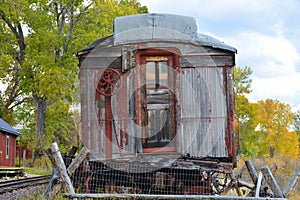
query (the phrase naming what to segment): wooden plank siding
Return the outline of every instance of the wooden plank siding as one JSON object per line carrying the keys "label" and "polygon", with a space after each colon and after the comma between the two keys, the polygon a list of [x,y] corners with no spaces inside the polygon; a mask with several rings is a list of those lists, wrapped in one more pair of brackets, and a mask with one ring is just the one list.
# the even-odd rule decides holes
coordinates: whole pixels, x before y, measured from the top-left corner
{"label": "wooden plank siding", "polygon": [[[176,148],[179,154],[195,156],[196,157],[228,157],[227,148],[225,142],[225,137],[227,126],[227,96],[224,76],[226,76],[225,69],[228,64],[232,65],[232,54],[218,50],[206,48],[205,52],[210,52],[216,55],[211,57],[209,53],[199,56],[195,55],[195,47],[192,45],[193,52],[187,44],[177,44],[177,47],[182,49],[185,56],[180,57],[180,64],[176,78],[176,84],[175,95],[178,100],[176,109],[177,117],[177,135],[175,139],[178,145]],[[121,63],[116,61],[121,59],[117,57],[112,61],[112,57],[109,56],[106,48],[103,52],[98,50],[99,60],[110,60],[110,64],[115,63],[112,68],[117,68],[116,62],[118,63],[120,74],[123,74],[122,85],[122,92],[117,94],[112,97],[113,112],[114,119],[113,136],[113,153],[117,156],[136,153],[136,151],[141,151],[141,145],[137,138],[140,137],[138,132],[142,128],[132,119],[137,117],[135,111],[136,108],[128,108],[136,102],[129,102],[128,99],[132,100],[132,96],[137,90],[135,83],[137,67],[132,67],[131,71],[124,73],[120,72],[121,67]],[[83,130],[89,130],[84,132],[83,137],[95,159],[105,159],[106,133],[104,123],[105,120],[103,103],[104,99],[95,103],[96,89],[97,83],[105,66],[99,65],[94,65],[81,68],[82,108],[82,112]],[[120,140],[120,133],[122,129],[128,136]],[[161,43],[155,43],[160,48],[167,49],[167,47],[163,47]],[[97,54],[93,54],[92,60],[97,60]],[[119,141],[127,143],[122,145],[121,151]],[[194,55],[192,56],[186,55],[188,51]],[[148,45],[153,48],[156,46],[152,43]],[[102,57],[105,53],[109,58]],[[227,62],[223,63],[219,60],[224,60]],[[114,50],[114,56],[118,56]],[[96,107],[102,105],[102,109]],[[121,46],[119,54],[121,57]],[[124,116],[119,116],[120,112]]]}
{"label": "wooden plank siding", "polygon": [[178,142],[178,149],[181,154],[186,155],[188,154],[194,157],[224,157],[228,156],[226,149],[225,136],[227,125],[227,111],[226,96],[223,79],[223,68],[214,67],[214,68],[200,67],[198,68],[183,68],[181,74],[180,81],[181,88],[180,103],[181,113],[178,124],[179,128],[178,136],[178,140],[183,142]]}

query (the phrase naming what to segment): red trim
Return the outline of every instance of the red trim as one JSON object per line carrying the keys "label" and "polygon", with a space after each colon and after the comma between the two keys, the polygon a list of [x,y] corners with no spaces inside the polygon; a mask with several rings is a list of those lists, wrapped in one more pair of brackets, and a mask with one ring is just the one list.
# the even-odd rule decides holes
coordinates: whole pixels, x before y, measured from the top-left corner
{"label": "red trim", "polygon": [[230,88],[228,88],[228,78],[228,68],[226,67],[224,67],[224,74],[223,72],[224,80],[224,85],[227,91],[227,114],[228,118],[227,119],[227,129],[226,133],[225,138],[226,145],[228,149],[228,153],[231,158],[233,163],[236,164],[236,151],[237,151],[236,147],[235,124],[235,113],[234,98],[234,94],[229,92],[228,91],[232,89]]}
{"label": "red trim", "polygon": [[[152,56],[164,57],[168,60],[168,64],[170,64],[169,62],[172,62],[172,66],[174,70],[179,69],[179,58],[180,54],[179,50],[175,48],[161,49],[153,49],[149,48],[151,49],[146,49],[138,50],[136,54],[136,58],[137,64],[142,65],[147,63],[147,57]],[[145,153],[156,152],[176,152],[176,148],[177,142],[175,142],[174,147],[149,148],[143,148],[143,152]],[[177,99],[175,95],[173,104],[174,108],[174,114],[173,118],[174,122],[174,138],[175,136],[177,131],[176,129],[177,125],[176,114],[176,107]],[[176,86],[176,82],[175,77],[176,79],[176,73],[174,73],[173,76],[173,81],[172,85],[170,89],[176,94],[175,90],[177,89]],[[137,108],[137,117],[139,117],[142,121],[143,117],[141,115],[145,114],[143,109],[138,113],[139,110]],[[136,104],[138,105],[142,102],[138,102],[139,98],[137,97]],[[143,141],[143,145],[145,141],[145,139],[144,138]],[[139,78],[142,76],[138,76]],[[136,74],[139,75],[141,74]]]}
{"label": "red trim", "polygon": [[142,58],[144,57],[144,58],[148,56],[161,56],[172,57],[171,59],[174,61],[173,66],[175,69],[179,68],[179,58],[180,54],[178,50],[174,48],[170,48],[166,49],[148,49],[138,50],[136,54],[136,59],[138,64],[145,64],[146,62],[146,60]]}
{"label": "red trim", "polygon": [[180,51],[178,49],[174,48],[157,49],[147,48],[149,49],[139,49],[137,53],[137,55],[144,56],[156,56],[160,55],[158,56],[173,55],[171,56],[176,55],[180,55]]}
{"label": "red trim", "polygon": [[143,148],[143,153],[150,153],[165,152],[176,152],[176,148],[174,147],[164,147],[160,148]]}
{"label": "red trim", "polygon": [[106,157],[107,159],[112,158],[112,117],[111,102],[111,98],[110,96],[106,96],[105,99],[105,121],[106,139]]}

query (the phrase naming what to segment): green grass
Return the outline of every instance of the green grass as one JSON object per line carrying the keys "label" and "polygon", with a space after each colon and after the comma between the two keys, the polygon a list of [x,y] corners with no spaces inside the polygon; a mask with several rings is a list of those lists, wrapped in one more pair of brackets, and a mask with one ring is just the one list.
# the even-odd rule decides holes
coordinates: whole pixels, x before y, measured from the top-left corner
{"label": "green grass", "polygon": [[52,173],[51,171],[41,170],[43,169],[34,168],[24,167],[24,171],[28,174],[37,175],[48,175]]}

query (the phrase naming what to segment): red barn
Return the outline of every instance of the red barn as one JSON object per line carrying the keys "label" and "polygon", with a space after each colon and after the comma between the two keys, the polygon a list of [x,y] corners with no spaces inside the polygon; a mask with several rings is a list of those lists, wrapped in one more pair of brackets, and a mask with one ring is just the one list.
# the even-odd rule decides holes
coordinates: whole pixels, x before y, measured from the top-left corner
{"label": "red barn", "polygon": [[11,127],[9,124],[2,119],[0,117],[0,166],[3,167],[14,167],[16,155],[16,140],[18,136],[21,136],[20,132]]}

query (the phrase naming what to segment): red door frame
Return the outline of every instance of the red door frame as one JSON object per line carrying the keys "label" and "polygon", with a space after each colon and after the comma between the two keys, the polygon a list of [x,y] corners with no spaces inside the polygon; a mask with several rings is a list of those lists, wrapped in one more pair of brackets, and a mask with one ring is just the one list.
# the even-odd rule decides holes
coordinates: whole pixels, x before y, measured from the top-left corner
{"label": "red door frame", "polygon": [[[173,61],[172,66],[175,70],[179,69],[179,54],[177,50],[175,49],[144,49],[142,50],[138,50],[136,54],[136,60],[138,65],[143,65],[147,63],[150,56],[151,57],[158,60],[159,62],[160,56],[162,61],[166,59],[168,63]],[[144,105],[140,106],[141,103],[146,101],[143,100],[147,97],[140,97],[137,93],[136,100],[136,105],[137,115],[141,124],[143,132],[143,136],[145,135],[144,130],[145,132],[145,128],[144,128],[146,120],[145,117],[147,111],[146,110],[146,105]],[[143,153],[162,152],[175,152],[176,150],[176,141],[175,143],[175,147],[171,147],[151,148],[143,148]],[[173,108],[173,121],[174,119],[173,126],[174,134],[176,134],[177,121],[176,118],[176,98],[174,95],[173,100],[174,103]],[[141,68],[137,76],[139,76],[140,80],[136,82],[136,88],[140,88],[141,86],[141,79],[143,79],[142,74],[146,73],[142,71],[146,69]],[[176,88],[176,80],[177,79],[173,78],[172,88],[170,89],[175,90]],[[145,95],[146,95],[145,90],[144,92],[146,86],[144,85],[140,92]],[[177,76],[174,72],[173,77]],[[143,139],[144,141],[144,136]]]}

